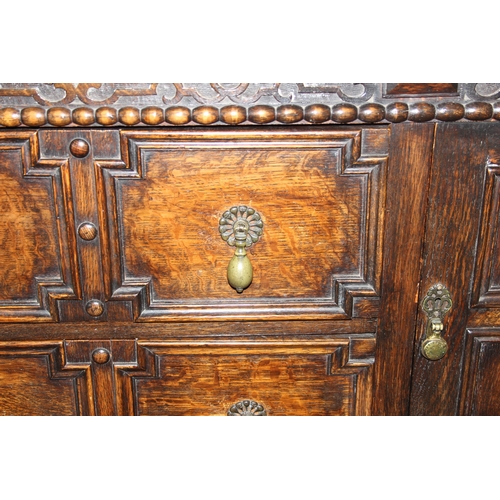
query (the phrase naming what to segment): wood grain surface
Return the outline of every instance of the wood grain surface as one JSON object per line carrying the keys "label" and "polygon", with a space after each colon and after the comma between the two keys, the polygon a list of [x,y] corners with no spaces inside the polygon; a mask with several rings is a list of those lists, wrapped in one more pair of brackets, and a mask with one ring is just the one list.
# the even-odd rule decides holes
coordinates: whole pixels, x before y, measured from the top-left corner
{"label": "wood grain surface", "polygon": [[432,151],[434,140],[434,124],[420,125],[401,124],[393,127],[390,148],[390,162],[388,172],[387,210],[388,214],[385,235],[384,270],[383,275],[381,309],[377,331],[377,339],[373,412],[382,415],[404,415],[408,413],[407,403],[409,399],[412,365],[413,340],[416,310],[416,299],[418,292],[427,198],[427,189],[432,159]]}
{"label": "wood grain surface", "polygon": [[[108,236],[104,245],[109,256],[102,262],[110,268],[105,274],[114,299],[128,299],[142,293],[141,320],[181,320],[185,317],[251,317],[250,308],[261,318],[286,316],[320,318],[326,314],[373,317],[376,313],[381,266],[385,184],[387,128],[304,132],[297,129],[263,136],[255,132],[226,131],[122,134],[122,164],[99,162],[98,181],[105,196],[101,212],[108,211],[102,222]],[[263,237],[247,250],[255,272],[252,284],[240,297],[227,283],[226,268],[234,250],[221,239],[218,230],[219,219],[226,210],[239,205],[250,206],[259,212],[264,223]]]}
{"label": "wood grain surface", "polygon": [[339,339],[335,342],[304,342],[300,344],[287,342],[204,344],[141,344],[157,358],[158,372],[156,377],[139,375],[132,387],[128,377],[121,383],[128,384],[133,393],[136,415],[225,415],[233,404],[249,399],[260,403],[269,415],[362,415],[370,412],[372,359],[358,360],[349,360],[348,342]]}

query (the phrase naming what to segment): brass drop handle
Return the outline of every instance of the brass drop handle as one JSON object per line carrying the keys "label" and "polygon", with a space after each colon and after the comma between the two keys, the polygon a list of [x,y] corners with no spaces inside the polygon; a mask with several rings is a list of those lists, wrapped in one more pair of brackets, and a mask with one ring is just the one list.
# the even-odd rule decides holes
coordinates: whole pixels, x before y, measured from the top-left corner
{"label": "brass drop handle", "polygon": [[227,278],[229,283],[239,294],[251,284],[253,277],[253,267],[247,255],[246,248],[257,242],[262,233],[263,223],[260,214],[251,207],[241,206],[235,206],[225,212],[219,222],[219,231],[223,240],[227,242],[230,246],[236,246],[235,252],[227,267]]}
{"label": "brass drop handle", "polygon": [[439,360],[446,354],[448,347],[447,343],[441,336],[444,326],[440,319],[434,318],[429,320],[427,326],[426,337],[422,343],[421,347],[421,351],[424,356],[425,357],[430,360]]}
{"label": "brass drop handle", "polygon": [[422,302],[422,307],[428,318],[425,337],[421,345],[421,352],[424,357],[430,360],[438,360],[444,357],[448,349],[448,345],[446,341],[442,336],[444,329],[443,316],[452,308],[452,302],[450,293],[446,287],[440,283],[431,287]]}
{"label": "brass drop handle", "polygon": [[234,226],[235,242],[236,249],[234,254],[228,265],[227,272],[228,283],[240,293],[251,284],[253,277],[253,270],[251,262],[247,255],[245,248],[248,229],[241,221],[237,221]]}

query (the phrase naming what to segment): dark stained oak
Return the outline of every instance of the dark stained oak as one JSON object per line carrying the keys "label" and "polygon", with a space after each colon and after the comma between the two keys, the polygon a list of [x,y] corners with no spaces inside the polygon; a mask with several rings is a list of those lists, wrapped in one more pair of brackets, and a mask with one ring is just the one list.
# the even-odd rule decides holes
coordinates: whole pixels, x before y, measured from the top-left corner
{"label": "dark stained oak", "polygon": [[[486,366],[495,366],[494,362],[483,366],[479,372],[471,365],[480,359],[469,350],[476,347],[466,343],[469,312],[471,305],[471,286],[481,278],[477,274],[483,266],[480,261],[474,278],[474,270],[477,251],[480,226],[484,229],[493,204],[494,210],[499,202],[484,194],[491,182],[487,180],[488,160],[498,148],[500,137],[499,125],[491,126],[477,123],[466,126],[455,124],[438,124],[429,196],[429,207],[426,225],[424,257],[422,271],[422,279],[419,296],[421,300],[431,286],[438,282],[444,284],[450,292],[454,304],[444,319],[444,338],[448,344],[448,351],[444,358],[437,361],[429,361],[421,355],[419,349],[427,319],[419,307],[414,358],[410,411],[411,415],[456,415],[466,402],[460,400],[461,386],[464,373],[476,373],[484,378]],[[494,266],[498,258],[490,258],[490,265]],[[482,327],[495,326],[483,322]],[[469,387],[476,382],[469,380]],[[476,304],[480,295],[476,292]],[[499,307],[498,301],[491,307]],[[495,377],[493,368],[490,375]],[[497,409],[500,415],[500,404]]]}
{"label": "dark stained oak", "polygon": [[482,329],[478,330],[468,329],[466,339],[466,354],[463,379],[461,400],[460,415],[499,416],[500,410],[500,328],[488,330]]}
{"label": "dark stained oak", "polygon": [[431,167],[432,151],[434,139],[434,125],[401,124],[393,127],[391,137],[387,200],[386,205],[388,213],[385,235],[386,241],[392,242],[384,250],[384,267],[379,322],[377,332],[377,338],[373,408],[374,414],[389,415],[405,415],[408,410],[406,405],[409,398],[412,366],[413,334],[415,326],[416,304],[420,275],[420,267],[426,210],[428,179]]}

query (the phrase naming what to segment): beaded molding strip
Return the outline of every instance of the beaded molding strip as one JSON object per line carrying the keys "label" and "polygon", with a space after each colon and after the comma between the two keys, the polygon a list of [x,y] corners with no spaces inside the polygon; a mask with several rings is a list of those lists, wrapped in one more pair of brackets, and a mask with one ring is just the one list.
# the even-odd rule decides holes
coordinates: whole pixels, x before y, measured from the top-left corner
{"label": "beaded molding strip", "polygon": [[219,125],[308,124],[387,123],[441,121],[445,122],[466,120],[473,121],[500,120],[500,84],[247,84],[61,84],[0,84],[0,127],[74,127]]}

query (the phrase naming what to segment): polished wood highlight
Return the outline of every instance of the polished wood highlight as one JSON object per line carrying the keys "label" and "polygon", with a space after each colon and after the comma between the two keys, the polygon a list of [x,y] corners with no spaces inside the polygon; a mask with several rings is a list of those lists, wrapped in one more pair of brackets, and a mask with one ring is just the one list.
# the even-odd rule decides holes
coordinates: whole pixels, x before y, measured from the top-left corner
{"label": "polished wood highlight", "polygon": [[458,95],[458,83],[410,83],[412,84],[404,83],[388,83],[386,87],[386,94],[390,96],[411,96],[434,95]]}

